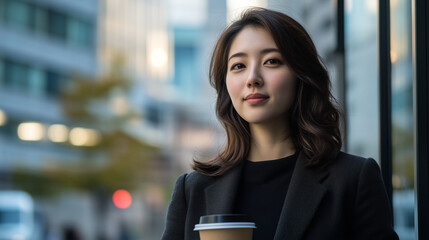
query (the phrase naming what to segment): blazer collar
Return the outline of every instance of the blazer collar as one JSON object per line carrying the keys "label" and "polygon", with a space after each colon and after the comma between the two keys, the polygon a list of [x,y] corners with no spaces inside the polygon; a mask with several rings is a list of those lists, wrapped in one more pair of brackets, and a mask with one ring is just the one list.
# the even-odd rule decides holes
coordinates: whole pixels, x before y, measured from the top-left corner
{"label": "blazer collar", "polygon": [[[307,158],[302,151],[298,157],[281,213],[275,235],[274,240],[282,240],[286,239],[291,240],[300,239],[308,226],[318,207],[326,192],[326,188],[320,183],[328,176],[328,172],[324,171],[318,171],[314,169],[309,169],[305,167]],[[207,214],[212,214],[233,213],[234,201],[239,185],[242,168],[242,164],[238,165],[220,177],[216,177],[214,182],[205,189],[206,204]]]}
{"label": "blazer collar", "polygon": [[304,153],[302,151],[298,157],[291,180],[281,214],[279,220],[274,240],[285,240],[283,239],[294,240],[301,239],[304,233],[315,213],[327,190],[321,183],[328,175],[327,171],[306,168],[305,165],[308,160]]}

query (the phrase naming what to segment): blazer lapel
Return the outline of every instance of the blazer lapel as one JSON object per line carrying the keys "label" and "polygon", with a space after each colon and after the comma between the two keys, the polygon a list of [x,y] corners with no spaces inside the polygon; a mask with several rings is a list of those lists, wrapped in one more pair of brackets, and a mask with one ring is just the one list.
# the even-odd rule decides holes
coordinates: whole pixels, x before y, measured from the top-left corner
{"label": "blazer lapel", "polygon": [[319,183],[328,176],[328,172],[309,169],[304,166],[307,160],[304,154],[301,152],[298,157],[291,180],[286,198],[283,207],[279,220],[274,240],[296,240],[301,239],[326,192],[326,188]]}
{"label": "blazer lapel", "polygon": [[215,214],[232,213],[235,198],[240,179],[242,167],[242,163],[239,166],[235,167],[223,175],[217,178],[214,183],[209,186],[205,189],[206,204],[207,214]]}

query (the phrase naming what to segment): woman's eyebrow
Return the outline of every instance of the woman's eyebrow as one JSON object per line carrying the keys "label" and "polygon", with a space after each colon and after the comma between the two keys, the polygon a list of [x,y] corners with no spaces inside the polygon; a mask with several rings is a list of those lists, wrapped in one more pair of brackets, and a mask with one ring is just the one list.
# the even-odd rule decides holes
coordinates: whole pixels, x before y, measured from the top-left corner
{"label": "woman's eyebrow", "polygon": [[[266,54],[272,52],[280,52],[279,49],[275,48],[267,48],[260,51],[261,54]],[[229,57],[228,62],[233,58],[236,57],[246,57],[247,55],[247,54],[243,52],[239,52],[234,54]]]}
{"label": "woman's eyebrow", "polygon": [[237,57],[243,57],[247,56],[247,54],[243,52],[239,52],[237,53],[236,53],[230,56],[228,60],[228,63],[232,58]]}
{"label": "woman's eyebrow", "polygon": [[279,52],[280,53],[279,49],[275,48],[266,48],[268,49],[264,49],[260,52],[263,54],[269,53],[272,52]]}

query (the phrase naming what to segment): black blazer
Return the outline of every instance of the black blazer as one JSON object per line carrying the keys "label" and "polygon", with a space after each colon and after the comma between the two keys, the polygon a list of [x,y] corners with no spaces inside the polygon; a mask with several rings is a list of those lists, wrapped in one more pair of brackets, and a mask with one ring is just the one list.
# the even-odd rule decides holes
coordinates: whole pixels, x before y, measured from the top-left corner
{"label": "black blazer", "polygon": [[[296,240],[300,239],[323,240],[348,240],[352,239],[367,240],[389,240],[398,238],[392,227],[392,215],[389,201],[383,183],[378,164],[371,158],[367,159],[340,152],[334,162],[327,168],[323,170],[305,168],[306,158],[304,154],[299,154],[277,227],[274,240]],[[242,168],[241,165],[232,169],[223,175],[216,177],[209,177],[196,172],[181,175],[176,182],[167,216],[166,226],[161,240],[199,240],[199,233],[193,230],[201,215],[228,213],[233,213],[234,201],[238,186]]]}

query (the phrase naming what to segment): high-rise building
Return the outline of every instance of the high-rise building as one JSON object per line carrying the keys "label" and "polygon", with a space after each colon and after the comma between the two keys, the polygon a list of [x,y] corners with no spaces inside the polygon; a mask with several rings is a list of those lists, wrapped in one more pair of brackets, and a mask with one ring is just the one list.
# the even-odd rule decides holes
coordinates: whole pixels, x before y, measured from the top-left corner
{"label": "high-rise building", "polygon": [[[37,168],[42,167],[52,160],[67,161],[77,157],[79,152],[59,144],[55,140],[48,135],[48,128],[54,124],[64,124],[68,122],[62,112],[59,99],[60,91],[70,84],[73,74],[80,74],[90,76],[96,76],[98,67],[97,54],[97,28],[98,4],[96,0],[88,1],[58,1],[40,0],[36,1],[14,0],[0,0],[0,108],[7,119],[0,128],[0,159],[1,170],[5,171],[10,167],[20,165]],[[34,122],[38,124],[21,125],[25,122]]]}
{"label": "high-rise building", "polygon": [[[130,93],[115,92],[104,105],[107,109],[96,107],[100,113],[111,111],[119,115],[126,109],[131,109],[141,117],[120,129],[137,140],[149,143],[163,150],[163,158],[151,160],[162,164],[148,173],[161,181],[157,183],[142,182],[140,188],[145,191],[135,194],[134,208],[142,213],[126,215],[136,224],[142,225],[147,237],[156,239],[162,229],[164,200],[160,184],[168,182],[174,177],[165,173],[168,167],[188,168],[196,152],[205,154],[211,153],[224,137],[217,125],[214,109],[215,95],[208,81],[208,67],[214,42],[226,24],[226,1],[219,0],[178,2],[147,0],[86,0],[66,1],[44,0],[0,0],[0,189],[14,188],[15,181],[10,173],[15,167],[23,167],[40,174],[45,169],[60,168],[86,159],[84,147],[72,140],[72,128],[82,127],[92,133],[101,126],[81,126],[82,122],[73,121],[64,113],[61,101],[61,92],[74,86],[77,77],[83,77],[89,81],[103,81],[100,77],[108,73],[116,60],[121,60],[127,77],[132,81]],[[86,193],[67,192],[58,196],[54,202],[36,197],[36,206],[47,220],[49,227],[59,234],[64,225],[75,226],[85,238],[94,239],[101,226],[105,228],[106,235],[117,236],[119,218],[115,209],[108,207],[104,214],[106,222],[99,225],[93,197]],[[183,3],[186,11],[178,11]],[[76,216],[86,216],[80,219]]]}
{"label": "high-rise building", "polygon": [[[11,173],[16,168],[27,169],[39,175],[46,169],[65,168],[71,164],[77,164],[88,157],[83,141],[90,132],[97,138],[100,136],[95,129],[101,126],[86,126],[87,123],[73,121],[64,113],[61,98],[62,91],[74,86],[75,80],[81,76],[91,81],[96,81],[110,70],[111,65],[118,56],[124,61],[124,69],[131,81],[132,87],[129,95],[112,96],[114,104],[106,103],[116,111],[120,112],[125,108],[133,108],[138,114],[144,111],[142,101],[148,93],[166,78],[171,77],[164,68],[169,65],[165,62],[168,49],[165,14],[161,14],[165,8],[162,1],[142,1],[86,0],[66,1],[44,0],[0,0],[0,173],[0,189],[15,188],[16,183]],[[98,230],[93,198],[89,194],[68,192],[60,195],[53,201],[36,197],[37,207],[49,224],[50,228],[59,233],[65,225],[72,225],[81,230],[84,238],[93,239]],[[125,133],[140,141],[146,141],[141,133],[142,124],[137,124],[132,130],[124,129]],[[114,221],[109,221],[112,226],[105,232],[115,235],[115,231],[119,231]],[[145,221],[143,212],[133,218],[138,222]],[[110,209],[111,219],[115,219],[114,210]],[[136,202],[137,208],[143,207]],[[102,108],[100,111],[111,111]],[[85,215],[83,219],[76,218]]]}
{"label": "high-rise building", "polygon": [[[98,72],[98,61],[97,54],[98,48],[97,33],[99,5],[97,0],[63,1],[41,0],[34,1],[18,0],[0,0],[0,109],[3,119],[0,129],[0,166],[1,172],[0,189],[14,188],[15,181],[10,171],[17,168],[24,168],[39,174],[42,169],[53,168],[76,161],[82,158],[84,152],[78,147],[74,147],[69,140],[68,136],[74,124],[63,114],[60,98],[61,91],[71,84],[75,75],[96,76]],[[64,221],[57,217],[52,217],[52,227],[59,230]],[[44,212],[43,217],[59,216],[54,213]],[[36,226],[40,233],[42,221],[38,221]],[[38,200],[35,208],[39,211],[41,204]],[[63,220],[68,217],[64,211]],[[87,224],[90,229],[92,224]],[[89,223],[85,219],[84,224]]]}

